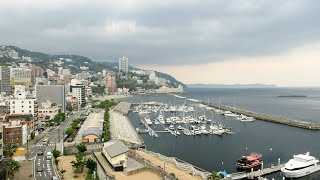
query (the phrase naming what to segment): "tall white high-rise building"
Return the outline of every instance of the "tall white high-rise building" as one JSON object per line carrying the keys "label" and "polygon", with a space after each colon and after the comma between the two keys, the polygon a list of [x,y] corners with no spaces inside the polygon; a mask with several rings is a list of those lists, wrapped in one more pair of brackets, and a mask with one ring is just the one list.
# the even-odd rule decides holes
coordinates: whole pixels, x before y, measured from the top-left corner
{"label": "tall white high-rise building", "polygon": [[119,72],[122,71],[126,73],[128,72],[128,58],[126,57],[123,57],[119,58]]}

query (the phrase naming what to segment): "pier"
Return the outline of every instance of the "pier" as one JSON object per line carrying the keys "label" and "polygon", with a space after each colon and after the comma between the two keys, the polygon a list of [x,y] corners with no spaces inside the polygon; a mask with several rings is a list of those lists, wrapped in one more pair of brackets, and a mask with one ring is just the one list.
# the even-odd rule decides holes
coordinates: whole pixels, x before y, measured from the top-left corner
{"label": "pier", "polygon": [[247,178],[249,179],[253,179],[264,176],[265,175],[271,174],[276,172],[280,171],[283,166],[284,168],[284,164],[279,164],[279,165],[268,167],[270,168],[266,168],[258,171],[254,171],[250,173],[247,173]]}
{"label": "pier", "polygon": [[135,148],[140,147],[144,148],[145,146],[143,139],[140,136],[136,131],[127,117],[128,116],[123,115],[123,112],[120,112],[115,110],[111,110],[109,111],[110,117],[110,130],[112,139],[118,139],[124,141],[126,145],[130,145],[129,147]]}
{"label": "pier", "polygon": [[120,103],[116,105],[113,109],[114,111],[118,111],[117,112],[122,114],[123,115],[127,115],[129,112],[131,105],[130,103],[124,102],[120,102]]}
{"label": "pier", "polygon": [[258,120],[261,120],[275,123],[282,124],[299,128],[307,129],[312,130],[320,130],[320,123],[313,122],[309,122],[298,120],[286,118],[276,117],[269,115],[261,113],[250,111],[247,110],[234,107],[227,106],[215,104],[213,103],[208,103],[202,102],[202,104],[218,109],[225,111],[231,111],[232,113],[241,114],[245,115],[246,116],[252,117]]}
{"label": "pier", "polygon": [[142,119],[140,119],[141,123],[143,123],[145,127],[145,128],[149,134],[151,136],[155,137],[159,137],[157,133]]}

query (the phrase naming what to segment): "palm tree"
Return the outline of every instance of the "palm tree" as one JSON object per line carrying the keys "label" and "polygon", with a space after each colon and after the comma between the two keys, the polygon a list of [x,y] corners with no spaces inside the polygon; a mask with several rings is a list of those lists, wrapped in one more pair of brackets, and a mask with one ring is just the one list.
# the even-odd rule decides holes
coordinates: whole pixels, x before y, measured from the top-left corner
{"label": "palm tree", "polygon": [[221,177],[216,173],[218,172],[213,171],[212,174],[211,174],[206,178],[209,180],[221,180]]}
{"label": "palm tree", "polygon": [[9,176],[7,175],[14,176],[14,173],[18,171],[20,170],[18,169],[22,166],[19,164],[20,163],[11,159],[8,159],[6,163],[6,167],[5,168],[7,177],[6,175],[7,178]]}
{"label": "palm tree", "polygon": [[8,157],[8,158],[12,159],[13,155],[17,150],[18,148],[17,144],[10,142],[6,144],[3,148],[3,152],[4,156]]}

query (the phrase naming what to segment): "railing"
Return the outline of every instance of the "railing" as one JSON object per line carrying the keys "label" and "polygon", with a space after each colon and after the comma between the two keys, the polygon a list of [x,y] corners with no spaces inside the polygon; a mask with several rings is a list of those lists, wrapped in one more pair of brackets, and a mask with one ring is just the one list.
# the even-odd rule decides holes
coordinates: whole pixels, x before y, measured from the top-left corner
{"label": "railing", "polygon": [[163,155],[159,153],[154,153],[154,152],[143,149],[139,149],[139,150],[149,154],[153,156],[155,156],[159,157],[159,159],[166,162],[170,162],[176,165],[176,167],[182,170],[189,172],[191,175],[196,176],[200,175],[202,179],[207,179],[207,178],[211,173],[204,170],[198,167],[196,167],[188,163],[178,159],[174,157],[168,157]]}

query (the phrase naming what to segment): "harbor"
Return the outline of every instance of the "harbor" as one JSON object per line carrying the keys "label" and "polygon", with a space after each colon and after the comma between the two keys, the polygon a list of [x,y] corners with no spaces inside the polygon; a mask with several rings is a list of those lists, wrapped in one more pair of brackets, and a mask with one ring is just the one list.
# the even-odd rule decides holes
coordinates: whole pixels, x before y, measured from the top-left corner
{"label": "harbor", "polygon": [[[196,165],[210,172],[225,170],[230,174],[237,172],[234,165],[236,160],[243,155],[252,152],[258,152],[264,155],[263,160],[265,169],[270,168],[270,170],[274,168],[278,158],[285,162],[292,158],[292,154],[303,153],[309,151],[313,154],[319,154],[320,145],[314,144],[310,147],[310,142],[316,141],[320,137],[317,131],[312,131],[302,128],[293,128],[289,126],[282,126],[267,121],[263,121],[248,114],[237,113],[230,110],[219,108],[218,102],[216,108],[201,103],[209,99],[208,96],[202,99],[194,95],[183,94],[176,97],[171,95],[139,96],[126,101],[133,102],[128,117],[140,135],[144,140],[146,146],[149,150],[170,156],[173,156]],[[234,134],[230,135],[224,132],[222,136],[210,134],[188,135],[183,132],[191,131],[191,126],[201,127],[202,123],[187,123],[179,122],[183,120],[183,117],[193,116],[195,120],[204,115],[212,121],[205,123],[207,131],[212,123],[220,124],[231,129]],[[268,110],[277,108],[276,104],[273,108],[266,107],[264,111],[259,111],[260,107],[256,108],[251,108],[235,102],[232,97],[228,102],[221,97],[220,107],[224,106],[231,107],[235,104],[237,109],[249,109],[253,112],[262,112],[271,116],[277,117],[277,114],[268,111]],[[141,121],[147,114],[152,122],[149,126],[158,134],[158,138],[149,135]],[[278,171],[270,173],[265,173],[256,179],[268,178],[266,179],[282,179],[283,175]],[[168,130],[171,124],[181,133],[176,137]],[[169,117],[180,118],[176,123],[166,123]],[[184,105],[193,108],[194,111],[188,112],[187,108],[184,113],[181,108]],[[149,104],[155,104],[147,102],[157,102],[162,105],[155,109]],[[142,106],[141,110],[147,110],[141,114],[134,108],[137,106]],[[292,119],[299,118],[299,116],[293,116],[289,115],[280,118]],[[163,115],[164,125],[158,120],[159,114]],[[201,151],[196,157],[193,155],[201,149]],[[182,130],[178,130],[178,126],[182,126]],[[313,177],[317,176],[317,173],[309,176]],[[282,101],[286,101],[289,99],[278,99]],[[294,109],[298,115],[299,109]],[[304,118],[300,118],[304,121],[309,122]],[[175,106],[177,111],[172,111]],[[282,144],[286,141],[286,147]],[[282,111],[288,112],[287,108]],[[311,114],[312,120],[315,115]],[[212,97],[210,102],[214,102]],[[247,117],[243,119],[242,115]],[[246,102],[242,98],[241,101]],[[266,99],[262,101],[268,102]],[[276,137],[277,141],[273,141]],[[191,101],[187,99],[196,100]],[[296,145],[298,141],[299,146]],[[220,99],[216,97],[216,100]]]}
{"label": "harbor", "polygon": [[246,110],[235,107],[226,106],[218,104],[202,102],[204,105],[218,109],[222,111],[229,111],[236,114],[240,114],[255,118],[255,119],[260,120],[276,123],[286,125],[295,127],[300,128],[312,130],[320,130],[320,123],[314,122],[308,122],[286,118],[282,118],[276,117],[269,115]]}

